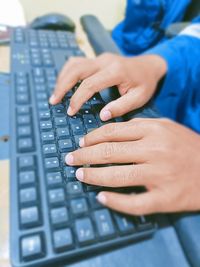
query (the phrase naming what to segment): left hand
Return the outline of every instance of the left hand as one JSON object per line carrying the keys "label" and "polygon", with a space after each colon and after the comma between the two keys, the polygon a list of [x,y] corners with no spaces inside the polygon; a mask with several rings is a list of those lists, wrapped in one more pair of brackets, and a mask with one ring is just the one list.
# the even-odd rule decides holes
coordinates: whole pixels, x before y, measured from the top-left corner
{"label": "left hand", "polygon": [[100,192],[97,198],[103,204],[115,210],[126,213],[138,215],[159,212],[192,211],[200,210],[200,196],[199,192],[200,188],[200,136],[189,129],[176,123],[166,119],[134,119],[128,122],[108,124],[92,132],[85,136],[81,143],[82,148],[69,154],[66,158],[67,165],[101,164],[116,163],[133,163],[130,165],[126,165],[92,168],[82,168],[78,169],[76,175],[79,180],[89,184],[99,185],[109,187],[120,187],[137,186],[141,185],[146,187],[147,192],[136,195],[132,194],[127,195],[113,192]]}

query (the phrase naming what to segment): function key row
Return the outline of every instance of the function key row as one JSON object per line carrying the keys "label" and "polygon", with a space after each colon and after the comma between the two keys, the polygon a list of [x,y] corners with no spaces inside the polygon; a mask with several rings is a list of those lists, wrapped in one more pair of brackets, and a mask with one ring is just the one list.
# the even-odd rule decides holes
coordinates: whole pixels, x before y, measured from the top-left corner
{"label": "function key row", "polygon": [[76,36],[72,33],[60,31],[52,31],[40,30],[36,31],[34,30],[30,30],[28,33],[28,39],[30,47],[52,48],[56,48],[71,49],[78,48],[77,43],[75,37]]}

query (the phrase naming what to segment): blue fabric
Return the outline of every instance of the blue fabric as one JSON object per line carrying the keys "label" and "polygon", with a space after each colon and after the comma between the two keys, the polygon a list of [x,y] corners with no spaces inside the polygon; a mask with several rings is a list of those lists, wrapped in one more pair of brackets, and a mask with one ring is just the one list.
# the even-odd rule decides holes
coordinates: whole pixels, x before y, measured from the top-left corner
{"label": "blue fabric", "polygon": [[168,27],[171,23],[181,21],[184,15],[185,11],[189,4],[190,4],[191,0],[150,0],[127,0],[125,19],[113,30],[112,35],[113,38],[118,45],[121,50],[123,54],[130,55],[135,55],[139,54],[147,49],[164,40],[164,32],[156,30],[153,26],[154,23],[160,21],[160,28],[164,29]]}
{"label": "blue fabric", "polygon": [[[200,133],[200,39],[185,35],[180,35],[175,38],[158,45],[144,53],[147,54],[155,54],[159,55],[165,59],[168,65],[168,71],[162,87],[158,95],[155,100],[156,105],[161,113],[165,116],[175,120],[189,127],[199,133]],[[195,22],[200,22],[200,17],[195,20]]]}
{"label": "blue fabric", "polygon": [[199,267],[200,265],[200,241],[199,243],[200,237],[200,233],[199,229],[200,223],[200,213],[187,213],[185,214],[174,214],[170,216],[174,225],[179,238],[181,244],[185,253],[186,254],[191,266],[195,267]]}

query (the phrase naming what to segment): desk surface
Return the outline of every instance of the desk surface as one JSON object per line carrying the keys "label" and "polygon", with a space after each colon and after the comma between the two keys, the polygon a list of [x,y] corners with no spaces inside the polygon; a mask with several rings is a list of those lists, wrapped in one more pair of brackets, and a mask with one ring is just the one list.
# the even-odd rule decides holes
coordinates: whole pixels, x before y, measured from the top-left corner
{"label": "desk surface", "polygon": [[[86,259],[74,264],[70,265],[72,267],[99,267],[103,266],[116,267],[128,267],[132,266],[137,267],[179,267],[189,267],[188,263],[178,239],[176,232],[166,219],[161,218],[160,225],[162,226],[152,239],[147,240],[130,245],[129,246]],[[9,160],[0,161],[0,267],[10,267],[9,258]],[[81,47],[86,53],[89,56],[95,56],[87,41],[87,39],[79,25],[77,25],[77,34],[79,43]],[[0,71],[7,72],[9,71],[9,47],[0,47]]]}

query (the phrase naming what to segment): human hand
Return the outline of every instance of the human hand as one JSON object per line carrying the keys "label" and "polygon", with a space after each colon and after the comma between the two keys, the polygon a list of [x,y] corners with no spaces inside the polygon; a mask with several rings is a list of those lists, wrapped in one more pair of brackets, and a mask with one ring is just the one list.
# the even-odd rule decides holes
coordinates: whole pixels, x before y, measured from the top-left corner
{"label": "human hand", "polygon": [[145,186],[148,191],[137,195],[133,194],[126,195],[112,192],[100,192],[97,197],[101,203],[115,210],[126,213],[138,215],[159,212],[192,211],[200,210],[200,196],[199,192],[200,186],[200,136],[189,129],[176,123],[166,119],[135,119],[128,122],[108,124],[88,134],[80,142],[82,148],[67,155],[66,160],[68,165],[100,164],[117,163],[125,164],[132,163],[131,165],[124,165],[94,168],[79,168],[76,173],[77,178],[81,181],[85,183],[110,187]]}
{"label": "human hand", "polygon": [[121,97],[116,100],[109,103],[101,110],[100,115],[101,119],[105,121],[115,117],[123,115],[134,109],[141,107],[150,100],[156,90],[157,82],[165,75],[167,68],[165,60],[156,55],[147,55],[130,58],[120,56],[106,53],[94,59],[80,58],[71,58],[63,68],[59,76],[55,90],[49,101],[52,104],[58,104],[69,90],[75,86],[78,81],[83,80],[79,87],[71,98],[68,110],[68,115],[72,116],[80,109],[83,104],[97,92],[108,87],[117,85]]}

